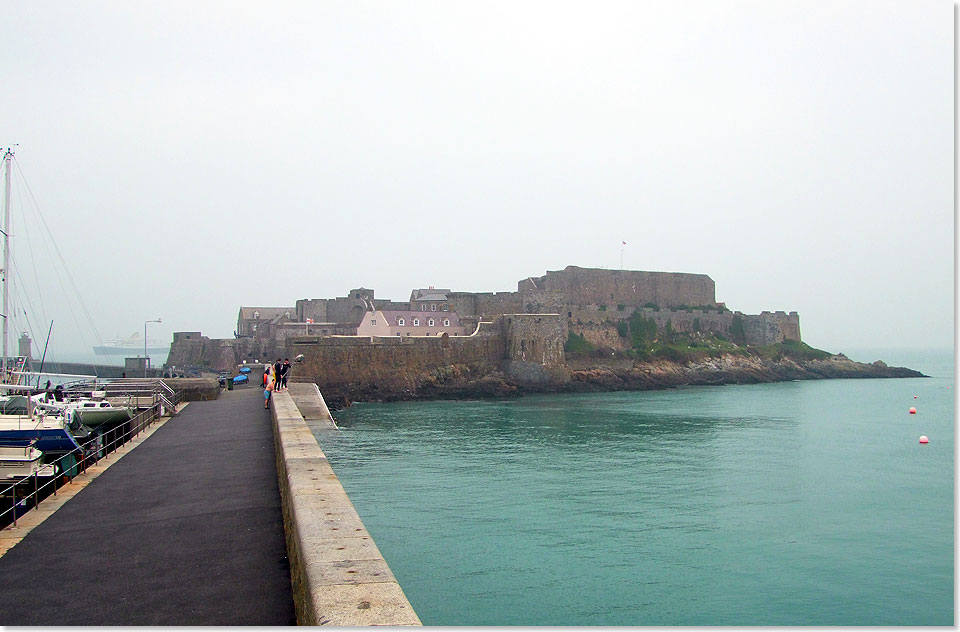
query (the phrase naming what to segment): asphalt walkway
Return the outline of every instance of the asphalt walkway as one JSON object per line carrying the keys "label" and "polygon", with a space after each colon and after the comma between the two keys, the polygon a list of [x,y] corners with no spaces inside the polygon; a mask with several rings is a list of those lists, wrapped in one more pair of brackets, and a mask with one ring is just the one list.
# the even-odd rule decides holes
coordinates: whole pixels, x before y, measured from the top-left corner
{"label": "asphalt walkway", "polygon": [[0,558],[0,626],[31,625],[53,626],[70,625],[283,625],[296,623],[291,589],[269,411],[263,409],[261,388],[245,388],[223,392],[218,401],[192,403],[135,449],[114,464]]}

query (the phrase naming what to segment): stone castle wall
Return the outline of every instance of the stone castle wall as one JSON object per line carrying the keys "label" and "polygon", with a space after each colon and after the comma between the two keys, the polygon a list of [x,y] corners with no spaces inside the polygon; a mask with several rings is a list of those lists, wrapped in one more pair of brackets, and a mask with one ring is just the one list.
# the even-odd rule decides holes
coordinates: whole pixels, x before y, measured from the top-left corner
{"label": "stone castle wall", "polygon": [[536,363],[546,367],[554,367],[564,364],[564,344],[567,338],[566,320],[555,314],[510,314],[502,317],[501,325],[505,347],[505,358],[510,360]]}
{"label": "stone castle wall", "polygon": [[[756,316],[722,310],[715,300],[715,284],[708,275],[698,274],[596,269],[571,266],[519,281],[517,292],[447,292],[448,301],[467,327],[505,317],[496,333],[504,350],[498,360],[520,364],[554,367],[564,363],[563,346],[569,330],[580,334],[598,347],[613,348],[630,342],[616,332],[617,322],[627,320],[636,308],[655,321],[661,333],[669,325],[676,332],[714,332],[734,340],[733,330],[742,326],[745,343],[764,345],[787,340],[800,340],[799,317],[796,312],[764,312]],[[232,340],[210,340],[195,332],[176,332],[167,365],[232,371],[239,363],[266,362],[291,355],[289,349],[298,338],[351,335],[371,303],[381,309],[409,307],[407,303],[374,298],[374,290],[358,288],[339,298],[298,300],[289,320],[282,318],[275,325],[270,318],[259,322],[255,334]],[[337,342],[337,349],[372,347],[370,353],[399,353],[418,366],[419,349],[446,349],[441,342],[414,337],[386,342],[366,337],[359,342]],[[435,362],[443,362],[450,352],[436,354]],[[480,343],[468,341],[462,349],[468,350]],[[658,305],[660,309],[644,308],[645,303]]]}
{"label": "stone castle wall", "polygon": [[[742,324],[746,344],[767,345],[789,340],[801,341],[798,312],[765,312],[753,315],[727,311],[720,312],[716,309],[695,309],[691,310],[640,308],[643,317],[655,320],[659,334],[664,332],[668,323],[673,331],[681,333],[706,332],[717,333],[728,339],[735,339],[733,328],[735,318],[739,318]],[[569,328],[595,346],[622,349],[630,346],[630,340],[616,335],[616,323],[630,319],[631,311],[606,308],[601,310],[599,306],[585,306],[568,311]]]}
{"label": "stone castle wall", "polygon": [[545,276],[520,280],[517,292],[483,293],[456,292],[449,295],[458,313],[462,316],[480,315],[490,317],[511,313],[565,313],[576,305],[614,307],[624,305],[631,313],[634,308],[650,302],[662,307],[715,305],[715,284],[709,276],[696,274],[592,269],[569,266],[561,271],[548,271]]}
{"label": "stone castle wall", "polygon": [[272,343],[253,338],[211,339],[192,331],[190,338],[175,335],[168,362],[170,366],[204,368],[211,371],[232,371],[245,361],[249,364],[271,362],[278,357],[292,358],[303,352],[307,359],[297,368],[301,375],[313,376],[322,384],[333,384],[346,393],[349,380],[360,380],[358,388],[372,389],[378,384],[390,384],[392,389],[407,388],[405,380],[416,380],[419,373],[454,364],[470,365],[477,371],[493,371],[512,360],[535,363],[550,367],[564,365],[563,347],[566,337],[566,322],[557,315],[511,314],[490,325],[483,325],[475,335],[447,337],[421,336],[400,337],[340,336],[320,333],[326,325],[297,323],[276,327],[277,341]]}
{"label": "stone castle wall", "polygon": [[254,339],[211,339],[196,332],[176,332],[165,366],[182,368],[197,367],[212,371],[233,371],[240,362],[246,348],[252,343]]}
{"label": "stone castle wall", "polygon": [[461,318],[475,316],[491,319],[504,314],[523,313],[524,309],[520,293],[516,292],[489,292],[483,293],[461,292],[452,292],[447,295],[453,309]]}
{"label": "stone castle wall", "polygon": [[424,376],[439,368],[454,365],[466,366],[479,375],[499,370],[505,355],[504,338],[498,335],[467,337],[317,337],[301,336],[286,340],[285,355],[292,358],[303,353],[304,360],[295,366],[293,374],[296,381],[310,381],[318,384],[325,395],[388,392],[416,392]]}
{"label": "stone castle wall", "polygon": [[700,274],[594,269],[567,266],[563,271],[549,271],[542,277],[524,279],[518,283],[518,291],[535,290],[561,293],[568,304],[624,305],[635,307],[650,302],[662,307],[671,307],[681,305],[695,306],[715,304],[715,283],[708,275]]}

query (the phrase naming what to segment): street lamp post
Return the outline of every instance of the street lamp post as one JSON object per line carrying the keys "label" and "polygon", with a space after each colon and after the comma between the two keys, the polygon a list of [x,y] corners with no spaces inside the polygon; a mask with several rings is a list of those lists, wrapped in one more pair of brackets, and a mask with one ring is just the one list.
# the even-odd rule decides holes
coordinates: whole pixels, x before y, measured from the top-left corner
{"label": "street lamp post", "polygon": [[158,318],[154,320],[149,320],[145,321],[144,326],[144,356],[145,360],[144,367],[144,378],[148,377],[147,376],[147,366],[149,363],[149,357],[147,353],[147,323],[161,323],[163,319]]}

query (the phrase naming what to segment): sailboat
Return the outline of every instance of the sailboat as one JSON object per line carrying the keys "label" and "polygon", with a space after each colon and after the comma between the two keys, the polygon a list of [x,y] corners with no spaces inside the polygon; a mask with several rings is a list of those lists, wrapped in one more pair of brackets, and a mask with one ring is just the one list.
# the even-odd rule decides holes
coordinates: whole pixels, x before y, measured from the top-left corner
{"label": "sailboat", "polygon": [[[10,266],[10,213],[11,179],[13,152],[8,148],[3,157],[5,176],[3,247],[2,290],[2,334],[2,363],[0,367],[0,395],[9,406],[9,414],[0,414],[0,448],[33,448],[43,453],[45,459],[52,460],[62,455],[81,451],[80,442],[90,437],[92,431],[80,422],[80,418],[74,419],[60,411],[37,411],[34,401],[30,399],[32,388],[26,381],[28,375],[26,359],[11,358],[8,349],[8,324],[10,311],[8,281]],[[14,412],[12,407],[19,402],[25,403],[26,410]]]}

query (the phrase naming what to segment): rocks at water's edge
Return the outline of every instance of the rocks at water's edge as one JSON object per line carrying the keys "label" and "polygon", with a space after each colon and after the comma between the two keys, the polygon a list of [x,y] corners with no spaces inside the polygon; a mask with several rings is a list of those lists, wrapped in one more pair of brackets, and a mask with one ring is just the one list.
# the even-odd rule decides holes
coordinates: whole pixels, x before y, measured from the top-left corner
{"label": "rocks at water's edge", "polygon": [[381,401],[500,398],[519,396],[525,393],[556,393],[662,389],[688,385],[714,385],[759,383],[810,379],[926,377],[922,373],[908,368],[887,366],[884,362],[862,363],[853,361],[841,354],[814,360],[799,360],[786,357],[774,360],[754,355],[724,354],[719,357],[687,362],[659,359],[636,361],[612,360],[608,362],[579,363],[575,368],[551,369],[525,363],[507,363],[498,371],[482,371],[468,365],[450,365],[417,375],[408,375],[403,389],[389,388],[374,384],[355,384],[338,390],[323,391],[330,409],[344,408],[352,401]]}

